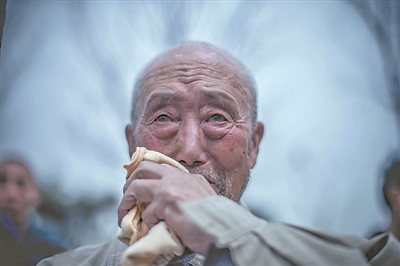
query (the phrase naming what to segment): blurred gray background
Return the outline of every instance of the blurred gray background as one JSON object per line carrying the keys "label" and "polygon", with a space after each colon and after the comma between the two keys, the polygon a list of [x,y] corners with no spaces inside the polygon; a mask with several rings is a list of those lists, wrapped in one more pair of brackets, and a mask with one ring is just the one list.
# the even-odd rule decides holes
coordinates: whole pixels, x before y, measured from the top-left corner
{"label": "blurred gray background", "polygon": [[47,234],[68,248],[74,247],[114,235],[117,228],[116,208],[121,197],[125,174],[122,165],[130,160],[123,130],[129,119],[131,90],[136,74],[153,57],[173,45],[185,40],[199,40],[208,42],[227,50],[244,62],[254,74],[259,89],[259,118],[267,128],[261,147],[261,152],[243,200],[254,213],[273,221],[280,221],[332,231],[369,237],[375,230],[384,230],[388,223],[388,213],[381,194],[382,172],[391,156],[400,152],[399,53],[400,28],[399,23],[400,6],[398,1],[253,1],[181,1],[8,1],[6,7],[1,52],[1,157],[15,152],[25,157],[32,166],[44,198],[35,221]]}

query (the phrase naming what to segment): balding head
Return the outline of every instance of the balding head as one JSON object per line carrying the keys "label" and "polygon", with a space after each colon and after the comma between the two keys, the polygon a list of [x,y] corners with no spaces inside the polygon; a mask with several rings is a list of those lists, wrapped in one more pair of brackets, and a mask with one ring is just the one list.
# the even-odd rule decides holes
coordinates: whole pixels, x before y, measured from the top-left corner
{"label": "balding head", "polygon": [[251,74],[244,65],[230,54],[210,44],[202,42],[184,42],[168,50],[157,57],[146,66],[139,76],[135,85],[133,94],[132,103],[131,116],[132,124],[135,126],[138,119],[139,110],[141,109],[140,101],[146,82],[163,78],[164,74],[169,71],[171,65],[181,66],[184,65],[188,67],[187,72],[194,71],[198,68],[207,69],[210,76],[214,76],[225,81],[233,87],[242,92],[244,99],[247,104],[247,110],[242,111],[250,112],[251,122],[254,127],[257,117],[257,99],[256,86],[253,78]]}

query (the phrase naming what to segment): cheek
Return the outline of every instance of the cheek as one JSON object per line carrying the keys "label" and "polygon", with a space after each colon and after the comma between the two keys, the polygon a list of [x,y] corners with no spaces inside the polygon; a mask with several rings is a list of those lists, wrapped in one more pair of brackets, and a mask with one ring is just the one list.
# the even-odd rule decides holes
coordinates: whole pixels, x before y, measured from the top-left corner
{"label": "cheek", "polygon": [[166,140],[166,141],[170,140],[176,136],[179,130],[179,123],[177,122],[155,122],[151,124],[144,126],[139,126],[136,131],[135,135],[137,135],[135,137],[138,143],[138,145],[142,145],[139,143],[151,140],[153,141],[157,140],[161,141]]}
{"label": "cheek", "polygon": [[210,123],[204,123],[202,127],[204,133],[208,138],[216,140],[219,140],[229,133],[232,128],[232,126],[228,124],[224,124],[216,126],[217,125],[213,125]]}
{"label": "cheek", "polygon": [[166,122],[164,123],[154,123],[154,124],[150,126],[148,130],[150,134],[161,140],[168,140],[173,138],[177,133],[179,129],[179,123],[175,122]]}
{"label": "cheek", "polygon": [[211,143],[210,147],[213,151],[213,153],[217,155],[219,163],[229,172],[230,176],[235,175],[242,175],[247,174],[248,168],[248,139],[247,135],[237,131],[235,133],[232,129],[231,133],[226,134],[222,139],[215,141]]}
{"label": "cheek", "polygon": [[250,167],[248,157],[248,142],[247,137],[240,134],[238,135],[227,135],[214,147],[219,150],[219,156],[217,160],[219,165],[223,166],[226,171],[226,175],[231,181],[232,187],[231,187],[234,199],[239,196],[246,181],[249,175]]}
{"label": "cheek", "polygon": [[137,146],[141,147],[145,147],[150,150],[151,150],[155,149],[153,147],[157,146],[159,141],[153,134],[149,133],[140,133],[138,134],[137,135]]}
{"label": "cheek", "polygon": [[171,137],[171,136],[167,138],[160,138],[160,132],[154,132],[154,130],[143,130],[142,132],[138,132],[137,135],[137,146],[140,147],[145,147],[149,150],[152,150],[164,153],[165,154],[169,154],[169,149],[174,146],[173,144],[176,140],[176,138]]}

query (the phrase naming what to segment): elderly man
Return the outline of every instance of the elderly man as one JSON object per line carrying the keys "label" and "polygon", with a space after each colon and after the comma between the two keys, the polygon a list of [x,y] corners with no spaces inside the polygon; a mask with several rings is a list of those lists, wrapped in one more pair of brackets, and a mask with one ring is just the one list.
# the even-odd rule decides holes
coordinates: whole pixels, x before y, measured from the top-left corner
{"label": "elderly man", "polygon": [[[141,162],[136,170],[131,174],[124,187],[124,194],[118,210],[119,222],[138,201],[150,203],[141,216],[143,220],[150,227],[164,220],[169,228],[175,232],[188,249],[184,254],[171,260],[169,265],[211,265],[220,262],[237,265],[327,265],[331,264],[350,265],[400,263],[400,246],[391,235],[384,235],[368,241],[354,236],[341,236],[326,234],[282,224],[269,223],[254,216],[238,203],[248,181],[250,169],[255,165],[259,147],[264,131],[262,123],[257,121],[255,84],[251,75],[240,62],[227,53],[211,45],[197,42],[186,42],[170,49],[151,62],[140,75],[135,87],[132,105],[132,123],[125,128],[131,156],[137,147],[143,147],[160,152],[174,159],[186,168],[189,174],[169,166],[146,161]],[[41,265],[61,264],[76,265],[120,265],[120,256],[127,246],[114,239],[93,246],[83,247],[45,261]],[[198,254],[206,256],[205,263]]]}

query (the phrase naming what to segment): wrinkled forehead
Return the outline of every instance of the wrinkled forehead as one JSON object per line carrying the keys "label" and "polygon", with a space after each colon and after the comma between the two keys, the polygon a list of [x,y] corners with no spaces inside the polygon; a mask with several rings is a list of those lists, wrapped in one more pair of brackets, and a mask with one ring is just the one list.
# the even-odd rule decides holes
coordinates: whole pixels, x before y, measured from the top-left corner
{"label": "wrinkled forehead", "polygon": [[186,46],[182,46],[169,50],[155,59],[150,65],[146,72],[147,75],[157,72],[161,72],[165,69],[169,69],[180,68],[193,68],[198,67],[221,73],[229,74],[238,79],[243,79],[243,72],[238,62],[233,58],[224,52],[213,47],[194,46],[188,45]]}
{"label": "wrinkled forehead", "polygon": [[228,91],[239,96],[247,101],[251,101],[250,82],[241,64],[232,57],[224,52],[212,47],[192,46],[188,45],[170,50],[153,60],[144,72],[141,78],[142,83],[139,94],[142,97],[145,90],[148,94],[153,89],[161,84],[173,81],[177,81],[183,83],[189,83],[200,79],[204,81],[219,85]]}

